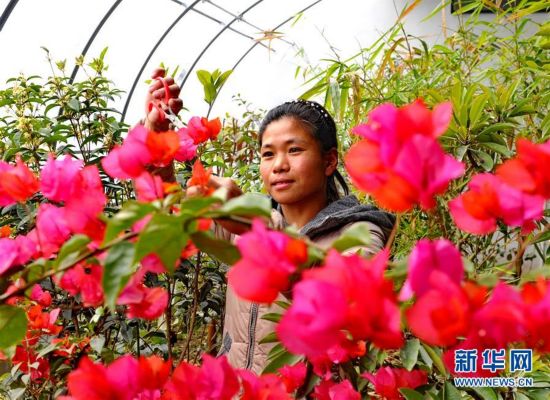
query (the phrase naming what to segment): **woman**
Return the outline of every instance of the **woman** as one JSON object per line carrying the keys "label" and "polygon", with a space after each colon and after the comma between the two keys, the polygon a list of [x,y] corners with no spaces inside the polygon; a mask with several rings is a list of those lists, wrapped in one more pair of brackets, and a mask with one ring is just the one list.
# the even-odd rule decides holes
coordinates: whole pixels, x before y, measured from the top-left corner
{"label": "woman", "polygon": [[[323,248],[328,249],[336,238],[346,229],[358,222],[367,222],[371,232],[371,243],[364,250],[372,255],[382,249],[393,227],[395,220],[393,216],[368,205],[361,205],[355,196],[347,195],[349,191],[344,179],[338,171],[338,149],[336,126],[331,116],[320,104],[309,101],[299,100],[285,103],[269,111],[259,128],[260,164],[260,173],[263,183],[273,202],[272,225],[278,229],[291,224]],[[259,344],[260,340],[274,330],[274,324],[261,318],[265,313],[280,311],[276,305],[268,306],[251,303],[238,299],[229,287],[226,299],[226,313],[221,354],[227,354],[230,363],[237,368],[248,368],[259,374],[264,369],[271,344]],[[242,234],[247,229],[238,223],[218,222],[215,233],[229,240],[234,240],[234,234]],[[243,194],[233,181],[227,178],[212,177],[210,184],[214,187],[226,186],[231,198]],[[160,85],[154,85],[150,91],[154,97],[162,98],[164,92]],[[175,88],[169,87],[172,94],[180,92]],[[155,121],[154,116],[149,114],[147,119]]]}

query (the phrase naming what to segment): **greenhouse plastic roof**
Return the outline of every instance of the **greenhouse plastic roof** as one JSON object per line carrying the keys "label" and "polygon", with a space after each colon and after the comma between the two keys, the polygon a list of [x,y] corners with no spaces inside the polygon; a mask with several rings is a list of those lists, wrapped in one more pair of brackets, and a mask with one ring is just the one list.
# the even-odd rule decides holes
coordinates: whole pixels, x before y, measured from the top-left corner
{"label": "greenhouse plastic roof", "polygon": [[[323,58],[335,58],[335,50],[343,59],[373,42],[396,21],[398,14],[408,3],[404,0],[130,0],[66,0],[44,1],[22,0],[0,0],[0,47],[1,51],[0,80],[3,84],[7,79],[20,73],[48,76],[51,70],[41,46],[48,48],[54,60],[67,59],[67,74],[73,74],[76,79],[82,78],[83,71],[74,68],[75,57],[86,52],[88,58],[97,57],[103,48],[108,47],[106,58],[109,69],[106,75],[125,93],[115,107],[124,111],[125,120],[131,122],[141,117],[147,79],[154,68],[162,62],[172,68],[179,66],[178,82],[182,85],[182,97],[186,106],[194,114],[206,113],[207,106],[202,100],[202,88],[196,76],[196,70],[235,69],[222,90],[213,110],[213,115],[237,109],[232,96],[238,93],[255,105],[266,108],[298,95],[304,91],[295,75],[296,66],[315,65]],[[448,9],[444,18],[437,17],[421,22],[441,1],[425,0],[406,19],[408,33],[422,35],[430,41],[437,41],[442,37],[441,20],[452,27],[453,21]]]}

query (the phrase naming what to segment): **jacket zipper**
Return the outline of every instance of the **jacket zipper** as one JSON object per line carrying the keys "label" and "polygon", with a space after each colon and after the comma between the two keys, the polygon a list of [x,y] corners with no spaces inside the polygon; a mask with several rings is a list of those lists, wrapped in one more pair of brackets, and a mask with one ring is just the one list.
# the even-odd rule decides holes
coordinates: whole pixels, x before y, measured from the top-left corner
{"label": "jacket zipper", "polygon": [[258,304],[254,302],[251,306],[250,313],[248,329],[248,345],[247,349],[245,369],[251,369],[252,367],[254,353],[255,341],[255,334],[258,312]]}

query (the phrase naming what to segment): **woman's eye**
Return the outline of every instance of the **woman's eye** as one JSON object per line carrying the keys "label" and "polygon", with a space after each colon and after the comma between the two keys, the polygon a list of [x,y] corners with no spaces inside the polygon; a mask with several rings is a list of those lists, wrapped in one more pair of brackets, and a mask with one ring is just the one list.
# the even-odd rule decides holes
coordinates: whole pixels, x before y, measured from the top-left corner
{"label": "woman's eye", "polygon": [[262,154],[261,156],[265,158],[266,157],[270,157],[274,154],[272,152],[268,151],[263,153]]}
{"label": "woman's eye", "polygon": [[293,147],[289,149],[289,152],[292,153],[298,152],[302,150],[302,149],[297,147]]}

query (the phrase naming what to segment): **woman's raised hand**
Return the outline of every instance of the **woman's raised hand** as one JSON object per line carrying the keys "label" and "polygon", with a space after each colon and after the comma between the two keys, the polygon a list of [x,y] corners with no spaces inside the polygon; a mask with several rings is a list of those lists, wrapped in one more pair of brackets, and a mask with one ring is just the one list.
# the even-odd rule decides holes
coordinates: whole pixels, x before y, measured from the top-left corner
{"label": "woman's raised hand", "polygon": [[152,74],[153,82],[149,88],[146,98],[145,107],[145,116],[144,124],[146,128],[152,131],[162,132],[168,130],[170,126],[170,120],[164,117],[164,113],[169,112],[177,115],[183,106],[182,100],[178,97],[180,92],[180,88],[171,77],[165,77],[166,71],[161,68],[156,68]]}
{"label": "woman's raised hand", "polygon": [[[226,189],[228,198],[229,199],[240,196],[243,192],[231,178],[221,177],[211,175],[208,181],[208,187],[215,190],[222,187]],[[186,193],[187,197],[194,197],[206,194],[204,190],[201,186],[191,186],[187,188]]]}

